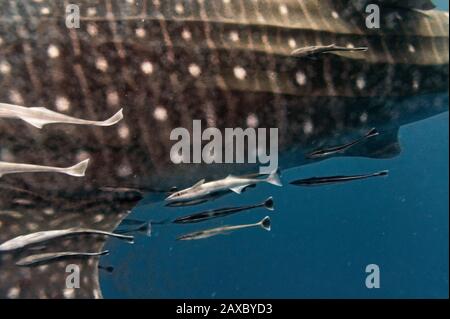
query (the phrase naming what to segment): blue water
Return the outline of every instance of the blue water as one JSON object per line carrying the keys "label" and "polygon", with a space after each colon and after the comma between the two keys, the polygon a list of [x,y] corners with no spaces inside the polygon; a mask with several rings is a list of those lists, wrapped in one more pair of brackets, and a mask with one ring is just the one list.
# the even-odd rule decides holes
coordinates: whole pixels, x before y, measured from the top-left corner
{"label": "blue water", "polygon": [[[131,218],[157,220],[225,206],[235,206],[260,202],[269,196],[274,196],[276,209],[273,213],[260,209],[220,220],[191,225],[154,226],[151,238],[139,236],[133,246],[110,240],[108,246],[113,253],[100,261],[104,265],[111,265],[116,268],[112,274],[101,272],[100,279],[103,293],[106,298],[336,298],[448,298],[449,174],[449,119],[448,112],[401,128],[399,138],[402,149],[401,155],[390,160],[379,160],[359,158],[338,158],[282,172],[284,182],[311,176],[366,173],[389,169],[390,177],[316,188],[303,188],[287,185],[282,188],[262,185],[241,195],[232,194],[206,205],[177,209],[164,208],[161,204],[143,205],[134,210]],[[271,215],[273,229],[270,233],[256,228],[206,240],[179,242],[174,239],[181,234],[224,224],[241,224],[259,221],[264,215]],[[367,264],[377,264],[380,268],[380,289],[368,289],[365,285]],[[440,9],[449,10],[447,1],[439,1]]]}

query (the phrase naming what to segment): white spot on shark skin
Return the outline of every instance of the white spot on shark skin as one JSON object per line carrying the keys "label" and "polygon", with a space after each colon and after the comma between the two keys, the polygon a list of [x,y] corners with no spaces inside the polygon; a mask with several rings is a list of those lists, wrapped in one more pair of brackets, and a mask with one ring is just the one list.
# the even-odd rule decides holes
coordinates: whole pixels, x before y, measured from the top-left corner
{"label": "white spot on shark skin", "polygon": [[140,38],[144,38],[146,36],[146,32],[144,28],[140,27],[136,29],[135,32],[136,36]]}
{"label": "white spot on shark skin", "polygon": [[124,140],[129,138],[130,133],[129,130],[128,126],[124,124],[120,124],[118,130],[118,134],[120,138]]}
{"label": "white spot on shark skin", "polygon": [[52,44],[52,45],[49,46],[47,50],[47,53],[50,58],[55,58],[59,57],[60,53],[60,52],[57,46],[56,46]]}
{"label": "white spot on shark skin", "polygon": [[70,108],[70,102],[66,97],[62,96],[58,96],[55,101],[55,104],[58,111],[63,112],[68,111]]}
{"label": "white spot on shark skin", "polygon": [[230,4],[230,0],[223,0],[221,1],[225,4]]}
{"label": "white spot on shark skin", "polygon": [[258,127],[259,123],[258,117],[253,113],[250,113],[247,117],[246,122],[248,127],[254,128]]}
{"label": "white spot on shark skin", "polygon": [[285,4],[281,4],[279,7],[279,11],[281,15],[286,15],[290,12],[289,11],[286,5]]}
{"label": "white spot on shark skin", "polygon": [[4,74],[5,75],[10,73],[11,69],[11,67],[9,63],[5,61],[1,61],[0,64],[0,73]]}
{"label": "white spot on shark skin", "polygon": [[7,293],[7,298],[11,299],[15,299],[19,297],[20,293],[20,288],[18,287],[13,287],[9,289]]}
{"label": "white spot on shark skin", "polygon": [[104,214],[98,214],[94,216],[93,221],[96,223],[98,223],[104,220],[105,217]]}
{"label": "white spot on shark skin", "polygon": [[242,67],[241,66],[237,66],[233,68],[234,75],[235,77],[240,80],[244,80],[246,78],[247,74],[246,70]]}
{"label": "white spot on shark skin", "polygon": [[178,3],[175,5],[175,9],[176,13],[180,14],[180,15],[184,13],[184,7],[182,3]]}
{"label": "white spot on shark skin", "polygon": [[348,43],[346,46],[346,47],[351,49],[355,48],[354,44],[352,43]]}
{"label": "white spot on shark skin", "polygon": [[2,37],[0,37],[0,47],[2,45],[4,41]]}
{"label": "white spot on shark skin", "polygon": [[78,152],[76,156],[77,161],[80,162],[89,158],[90,158],[90,156],[89,152],[82,150],[78,151]]}
{"label": "white spot on shark skin", "polygon": [[55,212],[53,208],[47,208],[43,210],[43,212],[44,214],[49,216],[54,215]]}
{"label": "white spot on shark skin", "polygon": [[108,105],[113,106],[117,106],[119,103],[119,95],[117,91],[113,89],[109,89],[107,93],[107,101]]}
{"label": "white spot on shark skin", "polygon": [[133,0],[127,0],[125,1],[129,4],[133,4],[136,2]]}
{"label": "white spot on shark skin", "polygon": [[68,299],[72,299],[75,298],[75,289],[73,288],[65,288],[63,291],[64,298]]}
{"label": "white spot on shark skin", "polygon": [[413,89],[417,91],[420,87],[420,85],[419,80],[415,79],[413,81]]}
{"label": "white spot on shark skin", "polygon": [[129,176],[133,173],[131,167],[127,164],[122,164],[118,167],[117,172],[118,176],[121,177],[125,177]]}
{"label": "white spot on shark skin", "polygon": [[231,31],[229,35],[230,40],[234,42],[238,42],[240,40],[239,33],[236,31]]}
{"label": "white spot on shark skin", "polygon": [[415,47],[411,44],[409,44],[408,47],[409,52],[413,53],[417,52],[416,51]]}
{"label": "white spot on shark skin", "polygon": [[104,57],[100,57],[96,59],[95,64],[97,69],[103,72],[105,72],[108,68],[108,64],[107,60]]}
{"label": "white spot on shark skin", "polygon": [[302,71],[298,71],[296,74],[296,82],[301,86],[307,85],[306,84],[307,82],[307,78],[304,72]]}
{"label": "white spot on shark skin", "polygon": [[184,40],[189,41],[191,40],[192,36],[191,32],[187,29],[186,28],[184,29],[183,30],[181,35]]}
{"label": "white spot on shark skin", "polygon": [[199,66],[195,64],[190,64],[188,68],[189,69],[189,73],[193,76],[195,77],[199,77],[201,73],[201,70]]}
{"label": "white spot on shark skin", "polygon": [[357,88],[360,90],[363,90],[366,86],[366,81],[364,77],[363,76],[359,76],[356,81]]}
{"label": "white spot on shark skin", "polygon": [[12,103],[15,104],[21,105],[24,104],[24,101],[21,95],[18,91],[14,90],[10,90],[9,95],[9,97]]}
{"label": "white spot on shark skin", "polygon": [[360,122],[365,123],[367,122],[368,118],[368,114],[365,112],[361,114],[359,120],[360,118]]}
{"label": "white spot on shark skin", "polygon": [[288,42],[288,44],[291,49],[295,49],[297,46],[296,40],[294,38],[290,38]]}
{"label": "white spot on shark skin", "polygon": [[46,15],[50,14],[50,9],[48,7],[45,7],[41,8],[40,12],[42,15]]}
{"label": "white spot on shark skin", "polygon": [[303,126],[303,132],[308,135],[312,133],[314,129],[314,127],[313,123],[309,120],[305,122]]}
{"label": "white spot on shark skin", "polygon": [[152,63],[148,61],[144,61],[141,65],[141,69],[143,73],[148,75],[149,74],[153,73],[153,67]]}
{"label": "white spot on shark skin", "polygon": [[159,121],[166,121],[168,116],[166,108],[165,108],[162,106],[157,106],[154,111],[153,114],[154,118]]}
{"label": "white spot on shark skin", "polygon": [[87,10],[87,15],[91,17],[96,15],[97,13],[97,9],[94,7],[89,7]]}
{"label": "white spot on shark skin", "polygon": [[338,12],[334,11],[332,11],[332,17],[335,19],[339,19],[339,15]]}
{"label": "white spot on shark skin", "polygon": [[87,26],[87,31],[90,36],[96,36],[98,34],[98,30],[97,26],[93,23],[88,23]]}

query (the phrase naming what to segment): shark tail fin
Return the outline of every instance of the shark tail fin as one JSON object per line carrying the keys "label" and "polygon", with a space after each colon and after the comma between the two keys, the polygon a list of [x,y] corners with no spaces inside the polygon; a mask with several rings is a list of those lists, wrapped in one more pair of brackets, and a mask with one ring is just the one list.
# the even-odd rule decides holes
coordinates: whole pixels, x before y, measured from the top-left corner
{"label": "shark tail fin", "polygon": [[270,197],[266,199],[264,203],[264,207],[269,210],[272,211],[274,210],[274,202],[272,196],[270,196]]}
{"label": "shark tail fin", "polygon": [[267,216],[263,218],[259,223],[260,226],[267,231],[270,231],[271,229],[271,221],[269,216]]}
{"label": "shark tail fin", "polygon": [[365,136],[367,138],[369,138],[379,135],[379,133],[377,129],[376,128],[372,128]]}
{"label": "shark tail fin", "polygon": [[99,121],[98,124],[100,126],[111,126],[117,123],[123,119],[123,109],[120,109],[118,112],[108,119],[104,121]]}
{"label": "shark tail fin", "polygon": [[72,176],[78,177],[82,177],[84,176],[89,163],[89,159],[87,159],[71,167],[65,169],[64,172],[69,175]]}
{"label": "shark tail fin", "polygon": [[282,186],[281,180],[280,179],[278,170],[274,170],[267,178],[266,181],[271,184],[278,186]]}

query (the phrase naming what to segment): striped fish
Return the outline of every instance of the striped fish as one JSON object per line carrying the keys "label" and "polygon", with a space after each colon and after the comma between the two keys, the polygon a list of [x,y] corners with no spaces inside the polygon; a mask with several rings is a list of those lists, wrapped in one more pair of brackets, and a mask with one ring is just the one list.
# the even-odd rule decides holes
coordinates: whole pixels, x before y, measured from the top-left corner
{"label": "striped fish", "polygon": [[[103,186],[166,188],[176,184],[188,185],[201,178],[219,178],[231,173],[255,171],[251,165],[173,165],[169,157],[172,142],[168,139],[172,129],[179,126],[192,129],[192,119],[201,119],[205,126],[224,127],[278,127],[282,168],[310,163],[304,155],[325,145],[343,145],[376,126],[381,134],[369,142],[350,150],[345,155],[379,158],[392,157],[400,152],[397,136],[399,127],[448,110],[448,13],[433,10],[431,1],[367,0],[145,0],[10,1],[0,1],[0,103],[45,108],[77,118],[101,119],[123,107],[124,119],[114,127],[79,127],[60,124],[47,125],[40,130],[23,122],[0,117],[0,160],[5,162],[40,163],[61,167],[90,157],[90,168],[83,180],[68,179],[51,175],[4,176],[0,182],[9,192],[0,192],[0,237],[1,243],[25,233],[78,226],[112,231],[124,216],[123,206],[131,208],[138,200],[114,199],[108,204],[96,199],[106,195],[93,191]],[[46,268],[17,268],[14,263],[17,256],[5,255],[0,262],[0,297],[102,297],[98,285],[97,261],[80,261],[87,274],[82,291],[65,291],[64,263],[48,264]],[[380,29],[367,29],[365,8],[370,2],[381,6]],[[49,247],[56,251],[101,251],[104,242],[99,239],[93,247],[90,242],[81,240],[73,247]],[[80,28],[67,28],[66,5],[77,4],[80,11]],[[48,206],[42,208],[38,193],[49,197]],[[303,52],[319,47],[313,59]],[[71,208],[78,195],[79,208]],[[46,215],[47,209],[54,209],[56,215]],[[300,50],[302,57],[291,54]],[[37,278],[50,278],[49,283]],[[53,277],[39,275],[41,271]]]}

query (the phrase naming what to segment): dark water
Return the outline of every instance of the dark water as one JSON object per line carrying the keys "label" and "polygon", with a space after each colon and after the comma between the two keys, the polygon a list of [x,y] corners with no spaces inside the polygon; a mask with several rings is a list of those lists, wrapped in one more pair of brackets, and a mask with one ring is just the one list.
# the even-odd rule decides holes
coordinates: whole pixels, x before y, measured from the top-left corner
{"label": "dark water", "polygon": [[[114,253],[101,259],[101,264],[115,266],[113,274],[101,272],[100,279],[103,295],[107,298],[131,297],[136,298],[337,298],[448,298],[448,230],[449,186],[448,171],[449,137],[447,113],[400,128],[401,156],[387,160],[374,160],[359,158],[339,158],[283,172],[284,188],[261,185],[241,195],[232,194],[209,204],[187,208],[166,208],[161,204],[141,205],[133,210],[132,218],[158,221],[212,208],[241,205],[260,202],[269,196],[274,196],[276,211],[271,212],[261,209],[215,221],[190,225],[154,225],[152,237],[137,237],[136,245],[128,246],[111,240],[107,246]],[[191,231],[227,224],[249,223],[258,221],[268,214],[272,219],[271,233],[256,228],[203,240],[182,242],[174,241],[177,236]],[[316,188],[302,188],[288,185],[288,181],[312,176],[366,173],[389,169],[389,177]],[[367,264],[377,264],[380,269],[380,289],[368,289],[365,285]],[[448,10],[448,2],[439,0],[440,9]]]}
{"label": "dark water", "polygon": [[[448,295],[448,113],[435,117],[403,128],[400,132],[400,139],[403,149],[401,156],[391,160],[372,160],[356,158],[333,159],[321,163],[283,172],[283,181],[316,175],[351,174],[390,169],[390,177],[316,188],[301,188],[289,185],[281,188],[262,185],[242,195],[229,195],[210,204],[189,208],[165,208],[161,205],[138,207],[133,214],[133,218],[158,220],[188,214],[203,209],[257,202],[271,195],[275,198],[276,211],[271,214],[273,225],[270,234],[259,228],[200,241],[176,242],[175,238],[182,233],[218,225],[223,221],[189,225],[155,226],[152,238],[138,237],[135,245],[128,246],[112,241],[108,245],[114,253],[102,259],[102,263],[115,266],[114,274],[101,274],[102,289],[105,297],[185,298],[270,297],[444,297]],[[365,266],[372,263],[379,265],[381,274],[381,289],[370,289],[365,288]],[[237,224],[257,221],[268,213],[264,209],[226,218],[226,224]]]}

